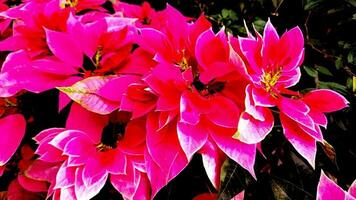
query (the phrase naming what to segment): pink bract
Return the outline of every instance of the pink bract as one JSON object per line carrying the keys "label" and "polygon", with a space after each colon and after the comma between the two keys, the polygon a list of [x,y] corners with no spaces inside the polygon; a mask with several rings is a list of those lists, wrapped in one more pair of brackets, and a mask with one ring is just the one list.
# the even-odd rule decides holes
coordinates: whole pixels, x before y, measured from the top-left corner
{"label": "pink bract", "polygon": [[356,189],[356,182],[354,181],[350,187],[348,191],[345,191],[332,180],[329,177],[328,178],[322,170],[319,182],[317,189],[317,195],[316,199],[319,200],[330,200],[334,199],[347,200],[355,200],[356,198],[355,187]]}
{"label": "pink bract", "polygon": [[26,122],[23,116],[19,114],[13,114],[15,115],[10,115],[0,119],[0,153],[1,151],[0,158],[0,175],[2,175],[4,169],[4,165],[8,162],[20,144],[25,133],[26,123]]}

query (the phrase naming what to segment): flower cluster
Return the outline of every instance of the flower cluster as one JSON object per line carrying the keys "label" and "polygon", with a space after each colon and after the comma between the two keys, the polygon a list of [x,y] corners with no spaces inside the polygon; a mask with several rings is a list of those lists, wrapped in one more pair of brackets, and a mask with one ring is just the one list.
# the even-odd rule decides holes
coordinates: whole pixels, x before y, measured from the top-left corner
{"label": "flower cluster", "polygon": [[[33,137],[38,145],[35,153],[39,156],[27,166],[18,182],[25,188],[32,191],[46,191],[48,197],[55,199],[89,199],[97,195],[108,181],[126,199],[151,199],[186,167],[195,154],[201,154],[205,170],[214,187],[219,188],[221,165],[228,156],[255,176],[254,167],[256,153],[260,148],[259,144],[271,131],[278,116],[286,138],[298,152],[314,167],[317,142],[323,142],[321,127],[326,127],[327,121],[325,114],[345,108],[348,103],[344,97],[331,90],[314,90],[304,93],[289,89],[297,84],[301,76],[300,67],[304,57],[304,37],[298,26],[280,36],[269,20],[262,35],[256,31],[244,37],[235,37],[222,29],[216,33],[203,14],[197,19],[188,18],[169,5],[163,11],[155,11],[147,2],[140,6],[119,2],[113,3],[102,0],[29,0],[17,5],[1,4],[0,25],[0,51],[7,52],[1,68],[0,79],[0,175],[25,135],[26,121],[17,106],[16,99],[26,92],[39,93],[53,89],[60,90],[58,110],[70,107],[65,127],[57,127],[44,130]],[[49,187],[42,186],[44,182],[49,183]]]}

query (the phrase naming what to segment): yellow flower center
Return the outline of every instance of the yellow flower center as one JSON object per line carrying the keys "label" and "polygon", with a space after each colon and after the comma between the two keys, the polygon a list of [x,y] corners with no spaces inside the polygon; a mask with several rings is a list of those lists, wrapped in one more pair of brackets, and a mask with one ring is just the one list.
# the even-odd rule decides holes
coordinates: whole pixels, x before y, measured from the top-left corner
{"label": "yellow flower center", "polygon": [[262,77],[262,82],[267,92],[271,92],[273,87],[275,86],[279,79],[281,75],[281,69],[277,69],[277,71],[267,72],[267,73],[265,72]]}
{"label": "yellow flower center", "polygon": [[185,58],[187,57],[183,57],[182,59],[178,64],[181,70],[181,71],[185,71],[191,68],[191,66],[189,64],[187,59]]}
{"label": "yellow flower center", "polygon": [[63,9],[69,7],[76,7],[78,4],[78,0],[61,0],[60,3],[60,7]]}

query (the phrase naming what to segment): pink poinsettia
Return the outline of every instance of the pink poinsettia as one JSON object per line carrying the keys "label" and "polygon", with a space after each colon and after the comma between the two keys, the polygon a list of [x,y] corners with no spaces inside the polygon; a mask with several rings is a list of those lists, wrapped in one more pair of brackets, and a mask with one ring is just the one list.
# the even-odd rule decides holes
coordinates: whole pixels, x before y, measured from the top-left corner
{"label": "pink poinsettia", "polygon": [[356,198],[356,181],[353,182],[349,188],[348,191],[345,191],[332,180],[328,177],[327,177],[323,171],[321,171],[321,174],[317,189],[317,195],[316,199],[319,200],[355,200]]}
{"label": "pink poinsettia", "polygon": [[31,57],[42,55],[47,55],[49,51],[46,41],[45,29],[48,29],[60,31],[65,31],[66,20],[70,12],[67,10],[62,10],[52,1],[29,1],[25,3],[1,13],[4,18],[7,19],[13,20],[13,24],[12,28],[13,32],[11,36],[5,39],[0,42],[0,49],[3,51],[13,51],[24,50],[28,52]]}
{"label": "pink poinsettia", "polygon": [[[56,165],[58,169],[54,177],[49,180],[52,183],[49,191],[49,195],[53,195],[54,199],[64,198],[69,199],[89,199],[95,196],[105,184],[109,177],[112,185],[123,195],[125,199],[150,199],[150,188],[147,177],[145,173],[145,163],[143,155],[145,144],[145,131],[144,129],[145,119],[138,119],[130,122],[126,125],[128,117],[122,117],[122,114],[116,117],[110,117],[110,123],[108,117],[89,112],[81,107],[77,105],[72,108],[67,123],[67,127],[76,127],[80,130],[52,129],[46,130],[37,135],[34,139],[40,144],[36,152],[39,156],[39,161],[47,163],[47,165]],[[88,122],[93,120],[101,123],[93,123],[92,127],[85,123],[79,122],[76,117],[80,115],[83,120]],[[31,172],[31,177],[37,177],[36,173]]]}
{"label": "pink poinsettia", "polygon": [[138,19],[135,23],[137,27],[144,27],[151,26],[155,27],[157,23],[157,12],[152,8],[148,2],[144,2],[141,6],[127,3],[118,1],[113,5],[116,12],[121,12],[124,17],[136,18]]}
{"label": "pink poinsettia", "polygon": [[[144,79],[148,86],[147,90],[158,96],[155,109],[157,113],[154,121],[149,119],[147,127],[156,127],[156,134],[161,137],[147,137],[148,156],[161,168],[165,175],[160,185],[168,182],[172,177],[170,171],[166,172],[163,166],[170,165],[181,160],[182,164],[174,164],[183,168],[185,164],[179,152],[181,147],[188,162],[195,153],[201,150],[208,175],[215,186],[219,188],[219,174],[222,161],[226,154],[240,164],[254,175],[253,168],[256,150],[256,145],[243,143],[231,137],[236,131],[240,110],[243,106],[240,100],[242,96],[235,95],[235,91],[240,89],[247,82],[241,73],[243,63],[239,56],[230,46],[223,30],[216,34],[210,29],[210,25],[202,15],[195,23],[186,23],[186,17],[175,17],[175,27],[158,30],[150,28],[140,28],[139,43],[142,48],[154,54],[154,59],[158,63]],[[163,159],[158,158],[159,154],[154,153],[160,144],[163,148],[169,148],[163,142],[165,137],[176,138],[176,134],[178,139],[171,139],[170,148],[178,149],[177,154],[168,155]],[[151,172],[155,174],[156,168],[148,169],[149,178]],[[171,129],[167,134],[158,134],[161,131],[166,130]],[[209,49],[213,52],[207,56],[205,49]],[[181,171],[175,169],[176,175]],[[153,180],[158,182],[157,178]]]}
{"label": "pink poinsettia", "polygon": [[45,29],[46,35],[46,41],[51,55],[38,59],[33,59],[28,53],[23,50],[17,51],[9,55],[5,62],[0,75],[2,88],[1,90],[2,96],[10,96],[23,89],[35,92],[40,92],[60,86],[68,86],[85,77],[96,75],[103,75],[113,73],[118,70],[123,73],[135,73],[121,65],[127,58],[131,50],[130,35],[134,34],[133,30],[127,27],[133,22],[127,19],[111,17],[98,19],[94,22],[88,23],[83,23],[71,14],[66,23],[66,32],[61,32],[49,29]]}
{"label": "pink poinsettia", "polygon": [[316,141],[323,141],[323,138],[320,126],[326,127],[327,122],[324,113],[332,112],[346,107],[348,103],[344,97],[330,90],[316,90],[303,95],[288,88],[298,83],[300,76],[300,65],[303,60],[304,52],[304,40],[301,30],[297,27],[285,32],[280,38],[269,20],[265,27],[263,37],[256,32],[256,38],[249,33],[247,38],[239,38],[239,44],[234,40],[234,47],[240,50],[244,56],[246,70],[251,83],[246,86],[245,109],[241,116],[238,127],[238,131],[235,135],[236,138],[247,143],[257,143],[264,139],[267,134],[271,131],[274,123],[271,107],[275,106],[279,109],[281,121],[284,131],[286,137],[300,154],[313,166],[315,165],[316,145]]}

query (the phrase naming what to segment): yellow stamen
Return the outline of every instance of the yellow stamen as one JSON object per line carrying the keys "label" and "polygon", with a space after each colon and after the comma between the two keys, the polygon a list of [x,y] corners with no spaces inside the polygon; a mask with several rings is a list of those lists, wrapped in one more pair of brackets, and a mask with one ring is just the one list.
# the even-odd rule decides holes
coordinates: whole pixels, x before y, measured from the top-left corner
{"label": "yellow stamen", "polygon": [[262,77],[262,81],[260,81],[264,84],[266,92],[271,92],[272,88],[275,86],[279,79],[281,75],[281,71],[279,68],[276,72],[272,72],[264,73]]}
{"label": "yellow stamen", "polygon": [[94,61],[96,66],[99,66],[100,61],[102,57],[102,52],[103,50],[102,46],[99,46],[96,52],[94,57]]}
{"label": "yellow stamen", "polygon": [[76,7],[78,4],[78,0],[61,0],[60,3],[60,7],[63,9],[69,7]]}
{"label": "yellow stamen", "polygon": [[102,143],[99,143],[96,147],[98,151],[102,152],[106,152],[112,149],[113,148],[109,146]]}

